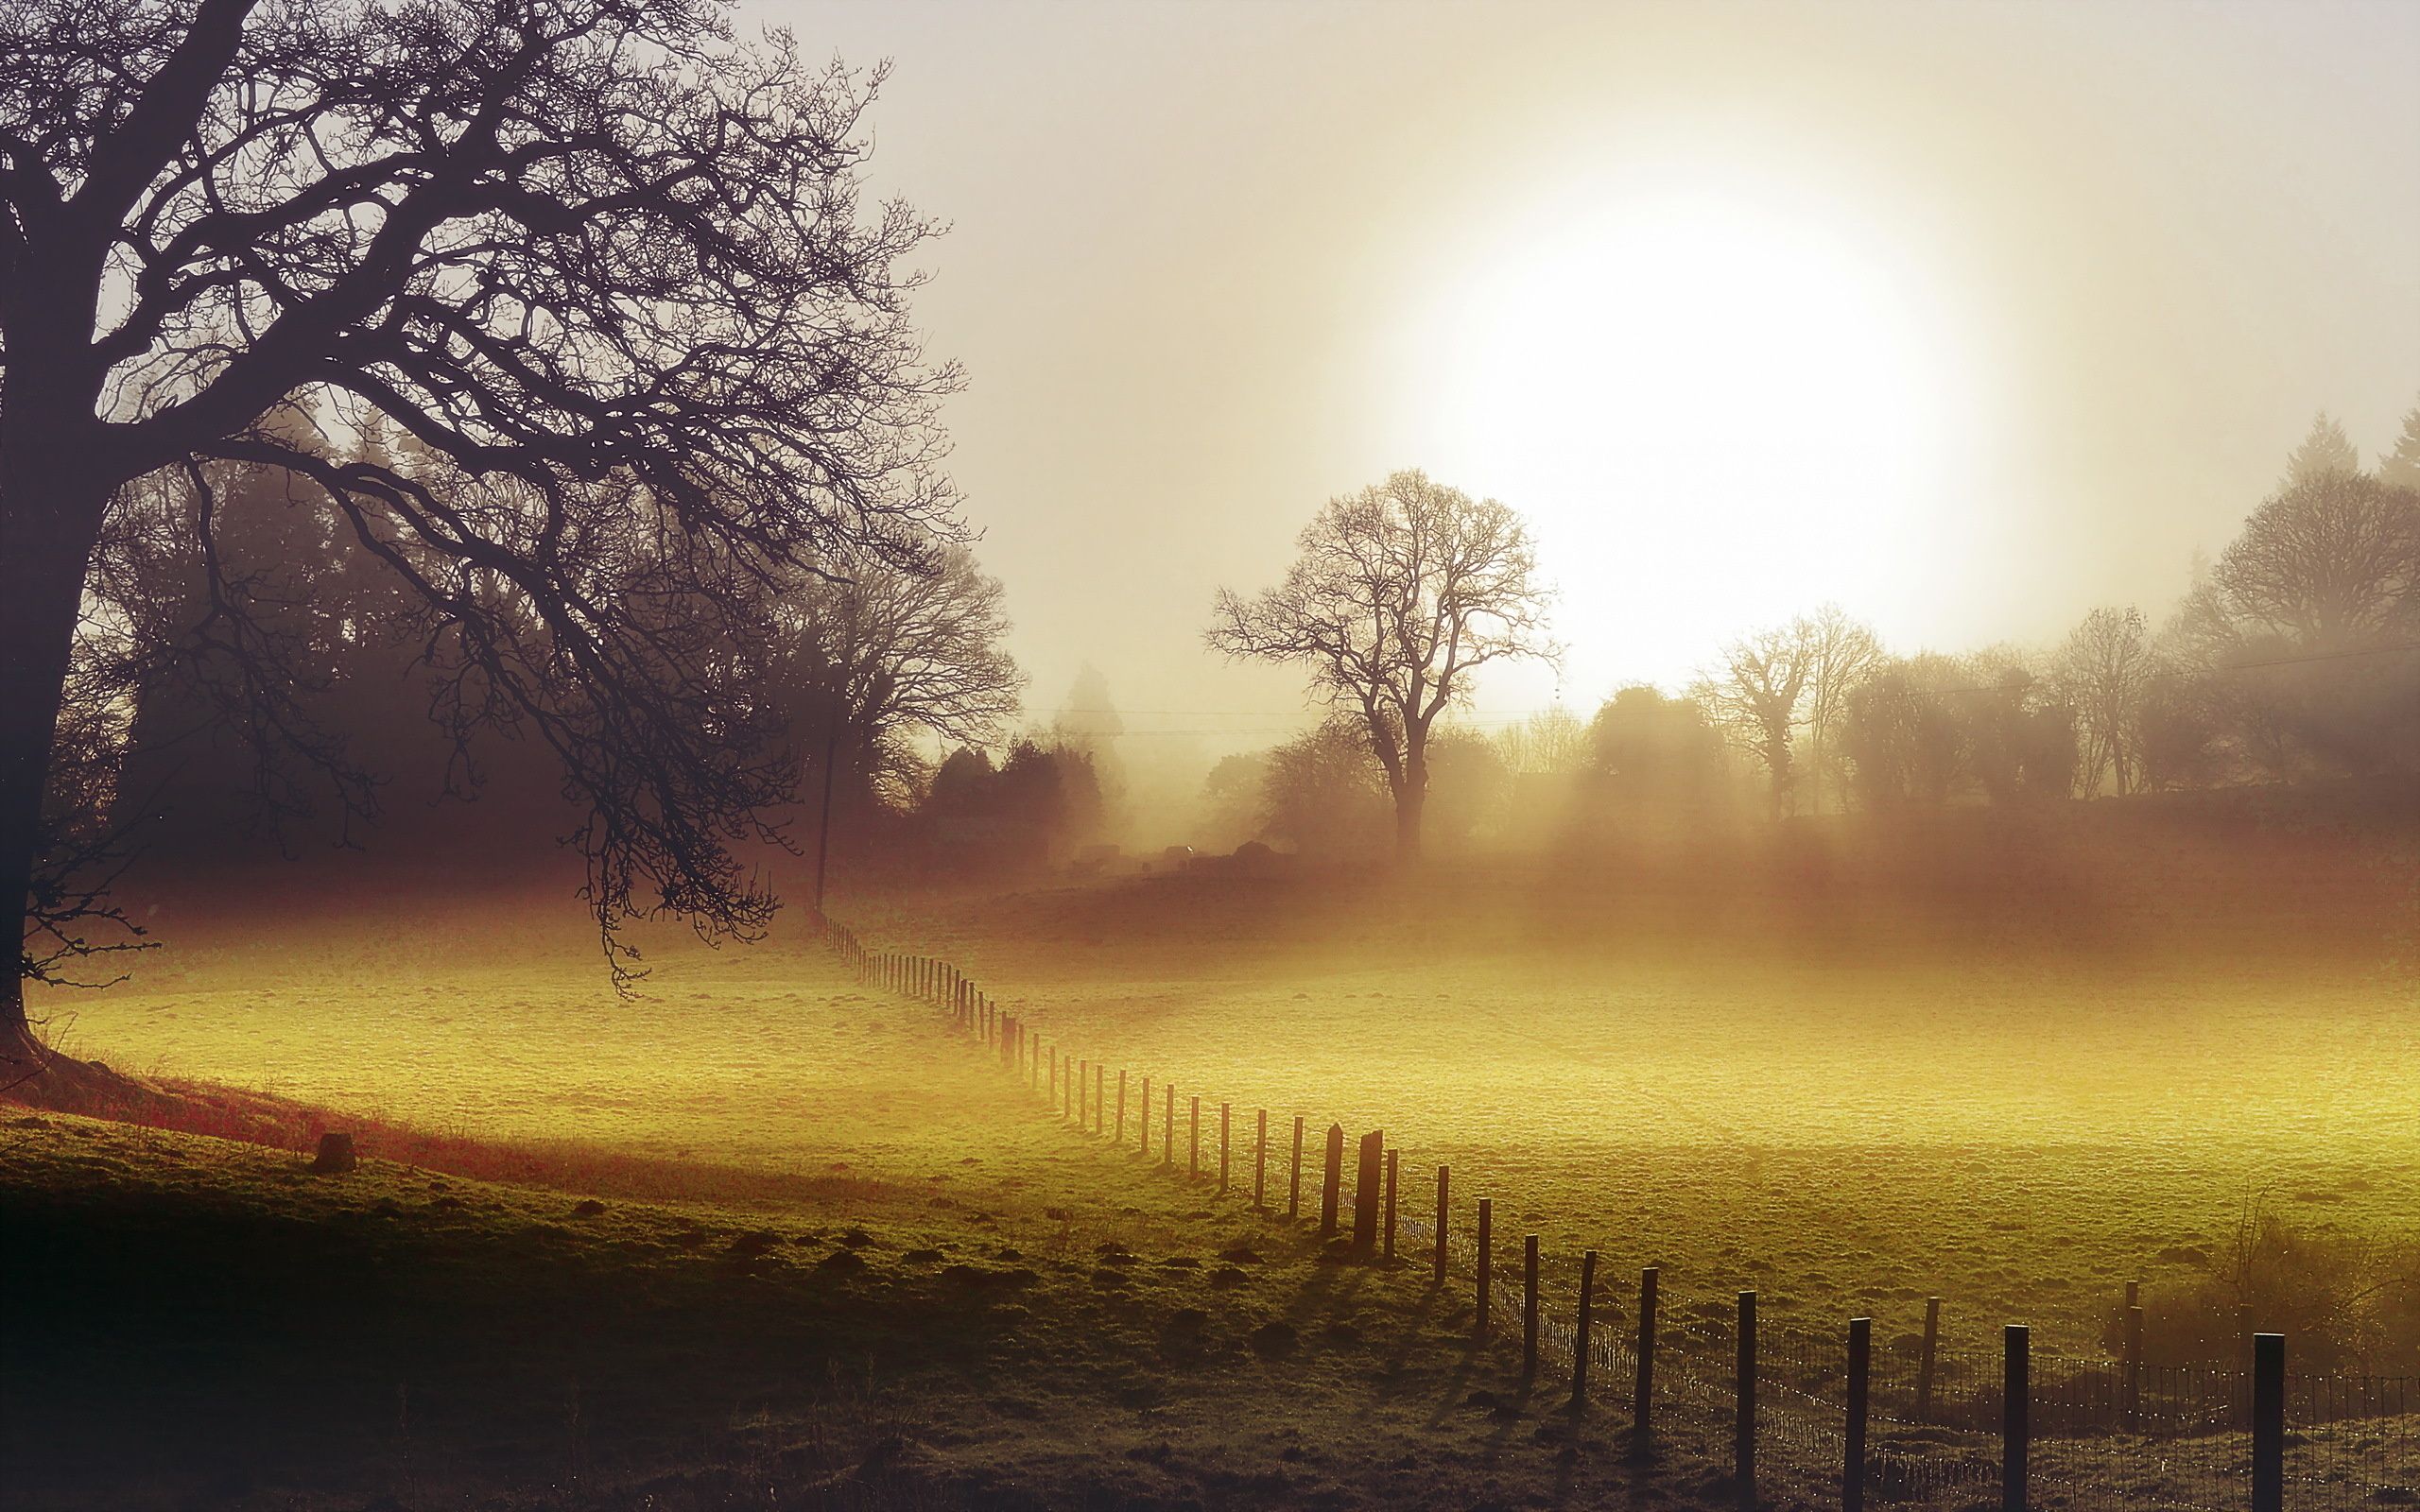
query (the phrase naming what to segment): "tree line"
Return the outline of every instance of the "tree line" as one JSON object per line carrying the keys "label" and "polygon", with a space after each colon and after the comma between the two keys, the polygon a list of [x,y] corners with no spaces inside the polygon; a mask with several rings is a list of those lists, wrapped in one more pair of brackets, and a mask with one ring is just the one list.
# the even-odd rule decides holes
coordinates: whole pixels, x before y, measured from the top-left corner
{"label": "tree line", "polygon": [[1587,721],[1552,710],[1488,738],[1449,719],[1470,698],[1469,668],[1490,659],[1556,655],[1544,627],[1550,600],[1516,514],[1409,472],[1326,507],[1304,532],[1299,560],[1280,587],[1252,599],[1221,594],[1208,640],[1229,655],[1305,664],[1327,720],[1272,751],[1221,763],[1204,791],[1209,829],[1325,850],[1375,850],[1382,810],[1392,812],[1398,852],[1415,851],[1431,800],[1448,812],[1438,838],[1458,844],[1481,832],[1518,833],[1561,778],[1556,813],[1577,793],[1594,821],[1635,826],[1842,810],[1883,812],[1970,801],[1998,805],[2251,782],[2408,774],[2420,770],[2420,407],[2372,470],[2325,414],[2289,459],[2284,477],[2214,562],[2199,563],[2178,607],[2156,626],[2135,605],[2096,607],[2055,646],[1892,654],[1873,628],[1833,604],[1729,642],[1678,697],[1646,686],[1621,689]]}

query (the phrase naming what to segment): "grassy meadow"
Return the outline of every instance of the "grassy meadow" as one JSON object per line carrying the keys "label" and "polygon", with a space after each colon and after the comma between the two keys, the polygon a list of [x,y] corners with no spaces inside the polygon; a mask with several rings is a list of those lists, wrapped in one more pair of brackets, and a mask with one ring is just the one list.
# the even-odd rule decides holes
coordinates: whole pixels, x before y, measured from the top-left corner
{"label": "grassy meadow", "polygon": [[[361,914],[340,889],[284,896],[270,928],[240,894],[163,904],[151,920],[168,943],[110,991],[43,998],[64,1049],[120,1068],[332,1108],[372,1158],[355,1177],[310,1177],[293,1153],[45,1113],[0,1120],[0,1172],[18,1312],[6,1386],[10,1458],[57,1474],[9,1482],[9,1504],[259,1504],[714,1505],[1547,1505],[1606,1496],[1700,1501],[1719,1454],[1632,1465],[1593,1423],[1575,1432],[1466,1341],[1468,1298],[1424,1275],[1324,1266],[1307,1235],[1153,1169],[1131,1152],[1066,1130],[926,1009],[854,982],[793,925],[761,945],[712,951],[666,931],[634,998],[614,997],[578,910],[558,894],[450,900]],[[1554,1266],[1599,1248],[1616,1321],[1638,1264],[1660,1264],[1668,1317],[1717,1316],[1748,1285],[1778,1319],[1826,1329],[1861,1311],[1895,1344],[1940,1295],[1952,1345],[1980,1348],[2001,1321],[2031,1321],[2042,1351],[2091,1353],[2125,1280],[2141,1278],[2154,1305],[2206,1280],[2251,1198],[2309,1235],[2394,1252],[2420,1243],[2420,1038],[2406,853],[2322,826],[2263,827],[2267,850],[2162,820],[2163,850],[2110,828],[1779,850],[1556,867],[1441,865],[1421,874],[1189,869],[1114,883],[845,897],[837,907],[873,945],[943,955],[1069,1050],[1205,1100],[1235,1104],[1241,1181],[1253,1113],[1380,1128],[1406,1152],[1406,1213],[1426,1214],[1434,1163],[1456,1169],[1457,1226],[1488,1195],[1507,1249],[1537,1231]]]}

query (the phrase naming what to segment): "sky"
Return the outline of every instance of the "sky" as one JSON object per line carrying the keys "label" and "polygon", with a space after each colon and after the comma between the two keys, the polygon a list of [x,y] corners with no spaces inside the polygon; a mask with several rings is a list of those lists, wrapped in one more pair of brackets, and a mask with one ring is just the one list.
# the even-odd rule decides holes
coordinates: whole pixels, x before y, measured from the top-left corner
{"label": "sky", "polygon": [[873,114],[872,186],[945,222],[917,308],[932,352],[962,362],[970,383],[945,410],[980,560],[1005,582],[1032,714],[1046,723],[1089,662],[1138,736],[1196,757],[1267,743],[1303,719],[1299,671],[1228,664],[1201,644],[1213,592],[1273,584],[1318,506],[1407,466],[1520,509],[1534,524],[1565,651],[1561,667],[1510,667],[1476,689],[1482,727],[1560,702],[1584,715],[1626,682],[1680,686],[1730,638],[1836,601],[1904,652],[2054,643],[2093,606],[2134,602],[2156,616],[2185,589],[2196,552],[2220,552],[2322,409],[2374,457],[2420,397],[2420,4],[1723,5],[1322,3],[921,4],[906,0],[743,0],[742,24],[787,26],[809,52],[893,69]]}

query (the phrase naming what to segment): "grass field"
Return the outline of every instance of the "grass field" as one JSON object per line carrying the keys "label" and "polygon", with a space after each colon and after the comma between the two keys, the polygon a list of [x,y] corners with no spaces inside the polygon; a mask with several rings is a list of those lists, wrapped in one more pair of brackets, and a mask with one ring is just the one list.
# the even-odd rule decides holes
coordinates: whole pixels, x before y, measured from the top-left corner
{"label": "grass field", "polygon": [[[303,1178],[293,1157],[62,1120],[0,1128],[15,1295],[58,1300],[13,1329],[8,1429],[19,1445],[78,1446],[119,1486],[216,1463],[216,1504],[272,1504],[295,1484],[428,1501],[397,1486],[513,1486],[524,1499],[723,1506],[752,1474],[793,1488],[843,1474],[855,1501],[1167,1504],[1554,1504],[1630,1485],[1634,1470],[1562,1433],[1461,1348],[1457,1302],[1410,1277],[1320,1267],[1308,1242],[1054,1124],[925,1010],[863,988],[800,937],[713,953],[666,936],[638,997],[614,1000],[573,906],[512,897],[360,913],[295,897],[266,931],[250,903],[170,904],[156,920],[172,943],[109,993],[44,999],[68,1049],[131,1070],[260,1089],[356,1115],[369,1146],[452,1175],[381,1164],[347,1186]],[[1408,1211],[1423,1211],[1432,1163],[1453,1164],[1461,1231],[1476,1197],[1495,1198],[1499,1234],[1541,1233],[1554,1260],[1599,1248],[1616,1297],[1640,1263],[1661,1264],[1668,1314],[1706,1314],[1754,1285],[1771,1313],[1825,1328],[1863,1311],[1890,1341],[1943,1296],[1952,1342],[1976,1347],[2004,1319],[2032,1322],[2044,1350],[2090,1351],[2126,1279],[2160,1298],[2204,1280],[2254,1192],[2308,1234],[2409,1255],[2420,1241],[2420,1025],[2403,858],[2316,832],[2221,867],[2186,842],[2148,876],[2071,839],[1994,855],[1991,877],[1893,857],[1789,854],[1726,870],[1465,868],[1406,882],[1375,875],[1185,873],[1109,885],[851,899],[840,911],[874,944],[946,956],[1076,1053],[1236,1107],[1239,1137],[1254,1109],[1384,1129],[1407,1152]],[[1637,1496],[1691,1499],[1703,1487],[1679,1456]],[[1302,1351],[1264,1359],[1252,1331],[1289,1327]],[[389,1325],[350,1337],[365,1289]],[[59,1321],[111,1315],[96,1341]],[[1491,1379],[1495,1411],[1463,1406]]]}
{"label": "grass field", "polygon": [[1668,1292],[1712,1307],[1754,1284],[1775,1309],[1828,1318],[1872,1310],[1881,1329],[1911,1328],[1937,1294],[1952,1335],[1980,1343],[2005,1321],[2033,1322],[2047,1349],[2093,1348],[2130,1278],[2159,1299],[2203,1281],[2253,1199],[2302,1228],[2404,1250],[2420,1269],[2420,864],[2408,844],[2320,826],[2200,829],[2163,822],[2148,833],[2017,833],[1930,850],[1767,856],[1713,884],[1697,868],[1464,870],[1414,882],[1176,874],[1119,886],[917,902],[861,910],[867,936],[953,959],[1080,1054],[1177,1080],[1182,1094],[1385,1130],[1421,1169],[1450,1163],[1464,1202],[1492,1195],[1499,1215],[1564,1255],[1594,1245],[1621,1271],[1657,1263]]}
{"label": "grass field", "polygon": [[[49,1113],[0,1118],[9,1350],[0,1377],[0,1505],[49,1511],[78,1506],[389,1507],[1318,1507],[1694,1498],[1702,1464],[1630,1465],[1601,1424],[1572,1429],[1520,1389],[1507,1359],[1470,1353],[1468,1299],[1429,1290],[1415,1274],[1323,1265],[1311,1235],[1158,1174],[1063,1128],[926,1007],[862,992],[819,953],[674,960],[645,1003],[616,1005],[566,956],[543,975],[477,966],[475,941],[438,1003],[382,962],[331,975],[337,952],[295,951],[251,1018],[194,985],[86,1012],[85,1047],[142,1045],[155,1069],[278,1074],[285,1088],[456,1123],[437,1159],[517,1177],[502,1185],[377,1156],[427,1153],[417,1138],[372,1126],[360,1173],[314,1177],[297,1153]],[[479,1143],[574,1133],[578,1147]],[[704,1002],[676,981],[717,983]]]}

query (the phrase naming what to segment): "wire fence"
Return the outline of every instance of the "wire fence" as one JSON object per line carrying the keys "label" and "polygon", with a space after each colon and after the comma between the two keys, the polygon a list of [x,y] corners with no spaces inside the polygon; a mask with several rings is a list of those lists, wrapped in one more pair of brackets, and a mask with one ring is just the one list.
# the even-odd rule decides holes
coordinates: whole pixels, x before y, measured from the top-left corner
{"label": "wire fence", "polygon": [[1402,1150],[1297,1115],[1272,1125],[1264,1108],[1239,1126],[1233,1105],[1178,1090],[1167,1078],[1111,1069],[999,1005],[947,961],[869,949],[846,926],[826,922],[827,943],[865,981],[941,1008],[1062,1120],[1251,1201],[1270,1217],[1318,1223],[1322,1236],[1372,1262],[1428,1265],[1438,1283],[1471,1285],[1476,1330],[1488,1347],[1517,1350],[1532,1381],[1569,1383],[1575,1407],[1628,1407],[1632,1427],[1663,1452],[1698,1452],[1723,1465],[1739,1500],[1922,1509],[2141,1507],[2198,1512],[2370,1512],[2420,1505],[2420,1377],[2291,1372],[2279,1336],[2253,1334],[2213,1349],[2210,1364],[2153,1364],[2143,1358],[2138,1308],[2120,1358],[2033,1353],[2025,1329],[2008,1329],[2000,1353],[1941,1346],[1935,1298],[1923,1331],[1872,1349],[1866,1320],[1845,1320],[1837,1333],[1756,1316],[1753,1291],[1708,1297],[1664,1295],[1657,1271],[1642,1271],[1634,1294],[1597,1271],[1598,1255],[1543,1256],[1527,1235],[1518,1253],[1490,1228],[1490,1204],[1457,1209],[1450,1169],[1436,1166],[1434,1204],[1403,1189]]}

